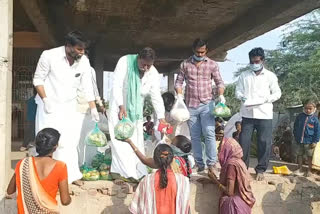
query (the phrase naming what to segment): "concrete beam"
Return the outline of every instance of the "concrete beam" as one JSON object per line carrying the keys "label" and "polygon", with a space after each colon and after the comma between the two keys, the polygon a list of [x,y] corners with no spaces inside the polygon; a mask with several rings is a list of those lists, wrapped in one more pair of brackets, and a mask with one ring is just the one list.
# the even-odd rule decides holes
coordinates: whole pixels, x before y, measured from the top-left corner
{"label": "concrete beam", "polygon": [[213,32],[208,40],[211,51],[207,54],[214,58],[219,58],[223,57],[223,53],[239,45],[244,42],[254,38],[295,19],[315,9],[320,7],[320,0],[292,0],[288,1],[284,0],[264,0],[259,4],[249,9],[246,13],[230,24]]}
{"label": "concrete beam", "polygon": [[[257,4],[251,8],[249,8],[247,12],[241,16],[237,17],[233,22],[215,30],[209,34],[208,38],[203,38],[208,40],[209,44],[209,51],[208,56],[217,61],[224,61],[227,51],[234,48],[242,43],[259,36],[271,30],[289,22],[312,11],[320,7],[320,0],[264,0]],[[192,43],[189,48],[176,48],[175,50],[169,49],[161,49],[157,50],[157,55],[159,59],[170,59],[170,61],[180,61],[188,57],[193,53],[191,49]]]}
{"label": "concrete beam", "polygon": [[37,30],[40,34],[42,39],[49,47],[53,47],[57,46],[57,42],[54,35],[54,31],[55,32],[52,27],[54,25],[50,25],[48,16],[46,12],[46,8],[45,1],[29,0],[20,0],[20,2],[26,13]]}
{"label": "concrete beam", "polygon": [[0,213],[4,213],[4,198],[6,191],[6,187],[8,183],[9,179],[9,175],[11,163],[11,156],[10,158],[11,150],[11,107],[12,99],[11,101],[12,93],[12,55],[13,19],[13,0],[0,0],[0,12],[1,16],[0,23],[1,30],[0,37],[0,83],[1,87],[0,94],[0,176]]}

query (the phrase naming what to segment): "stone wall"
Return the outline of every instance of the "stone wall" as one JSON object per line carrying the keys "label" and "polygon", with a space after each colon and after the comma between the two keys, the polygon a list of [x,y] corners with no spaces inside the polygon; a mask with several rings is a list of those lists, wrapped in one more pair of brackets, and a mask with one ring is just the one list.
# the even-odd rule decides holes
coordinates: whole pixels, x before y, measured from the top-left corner
{"label": "stone wall", "polygon": [[[256,198],[256,203],[252,211],[255,214],[302,214],[320,213],[320,192],[319,183],[311,179],[292,177],[283,177],[276,175],[268,175],[265,182],[259,182],[253,181],[252,184],[253,191]],[[73,193],[71,206],[61,207],[61,214],[75,213],[80,214],[125,214],[129,213],[127,206],[130,202],[132,198],[132,194],[126,194],[125,190],[116,185],[111,182],[105,182],[100,181],[96,182],[87,182],[81,189],[74,186],[71,187]],[[197,182],[198,177],[193,177],[191,187],[191,203],[192,213],[211,214],[218,213],[219,190],[216,185],[209,183]],[[14,200],[6,200],[6,214],[16,213]],[[102,189],[104,194],[96,190],[97,189]]]}

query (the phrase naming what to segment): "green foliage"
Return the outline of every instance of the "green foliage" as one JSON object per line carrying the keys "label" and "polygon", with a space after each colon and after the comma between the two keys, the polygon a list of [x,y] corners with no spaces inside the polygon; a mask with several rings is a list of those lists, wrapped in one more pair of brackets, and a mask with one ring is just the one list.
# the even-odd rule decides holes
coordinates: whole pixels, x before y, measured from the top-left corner
{"label": "green foliage", "polygon": [[226,104],[230,109],[232,114],[239,112],[240,108],[240,102],[235,96],[235,90],[236,84],[228,84],[225,89],[224,95],[226,99]]}
{"label": "green foliage", "polygon": [[147,95],[144,100],[143,112],[143,116],[145,117],[147,116],[151,116],[153,114],[154,110],[151,99],[151,96],[149,95]]}
{"label": "green foliage", "polygon": [[[304,19],[288,25],[288,28],[292,30],[288,33],[283,35],[283,38],[278,49],[274,50],[266,51],[266,57],[265,66],[277,75],[282,92],[282,96],[280,100],[275,103],[278,110],[282,110],[289,106],[301,104],[302,100],[307,97],[312,97],[318,101],[320,100],[320,39],[320,10],[318,9],[307,15]],[[235,76],[239,76],[247,68],[240,68],[235,74]]]}

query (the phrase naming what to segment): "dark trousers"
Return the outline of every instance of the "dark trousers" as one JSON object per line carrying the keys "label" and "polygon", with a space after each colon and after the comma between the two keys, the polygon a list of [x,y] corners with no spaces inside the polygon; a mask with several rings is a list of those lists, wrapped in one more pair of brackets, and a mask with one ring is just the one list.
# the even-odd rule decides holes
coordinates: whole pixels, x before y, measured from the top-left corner
{"label": "dark trousers", "polygon": [[35,121],[27,121],[25,126],[24,133],[24,137],[22,146],[25,147],[27,147],[30,143],[34,142],[35,138]]}
{"label": "dark trousers", "polygon": [[239,142],[243,150],[243,160],[248,168],[249,167],[250,153],[250,148],[252,140],[252,134],[254,130],[257,130],[257,140],[258,160],[258,164],[255,168],[256,173],[261,173],[266,171],[268,166],[271,148],[272,140],[272,119],[260,119],[242,118],[242,125]]}

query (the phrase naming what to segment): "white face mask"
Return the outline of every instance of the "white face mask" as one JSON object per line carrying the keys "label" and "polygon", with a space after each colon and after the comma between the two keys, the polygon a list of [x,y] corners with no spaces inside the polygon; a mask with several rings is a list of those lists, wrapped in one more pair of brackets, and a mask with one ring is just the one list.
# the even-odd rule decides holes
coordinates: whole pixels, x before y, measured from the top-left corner
{"label": "white face mask", "polygon": [[309,114],[306,113],[304,109],[303,111],[306,115],[310,116],[315,114],[316,110]]}
{"label": "white face mask", "polygon": [[260,64],[250,64],[250,67],[252,71],[257,72],[261,70],[262,70],[263,66],[261,62]]}

